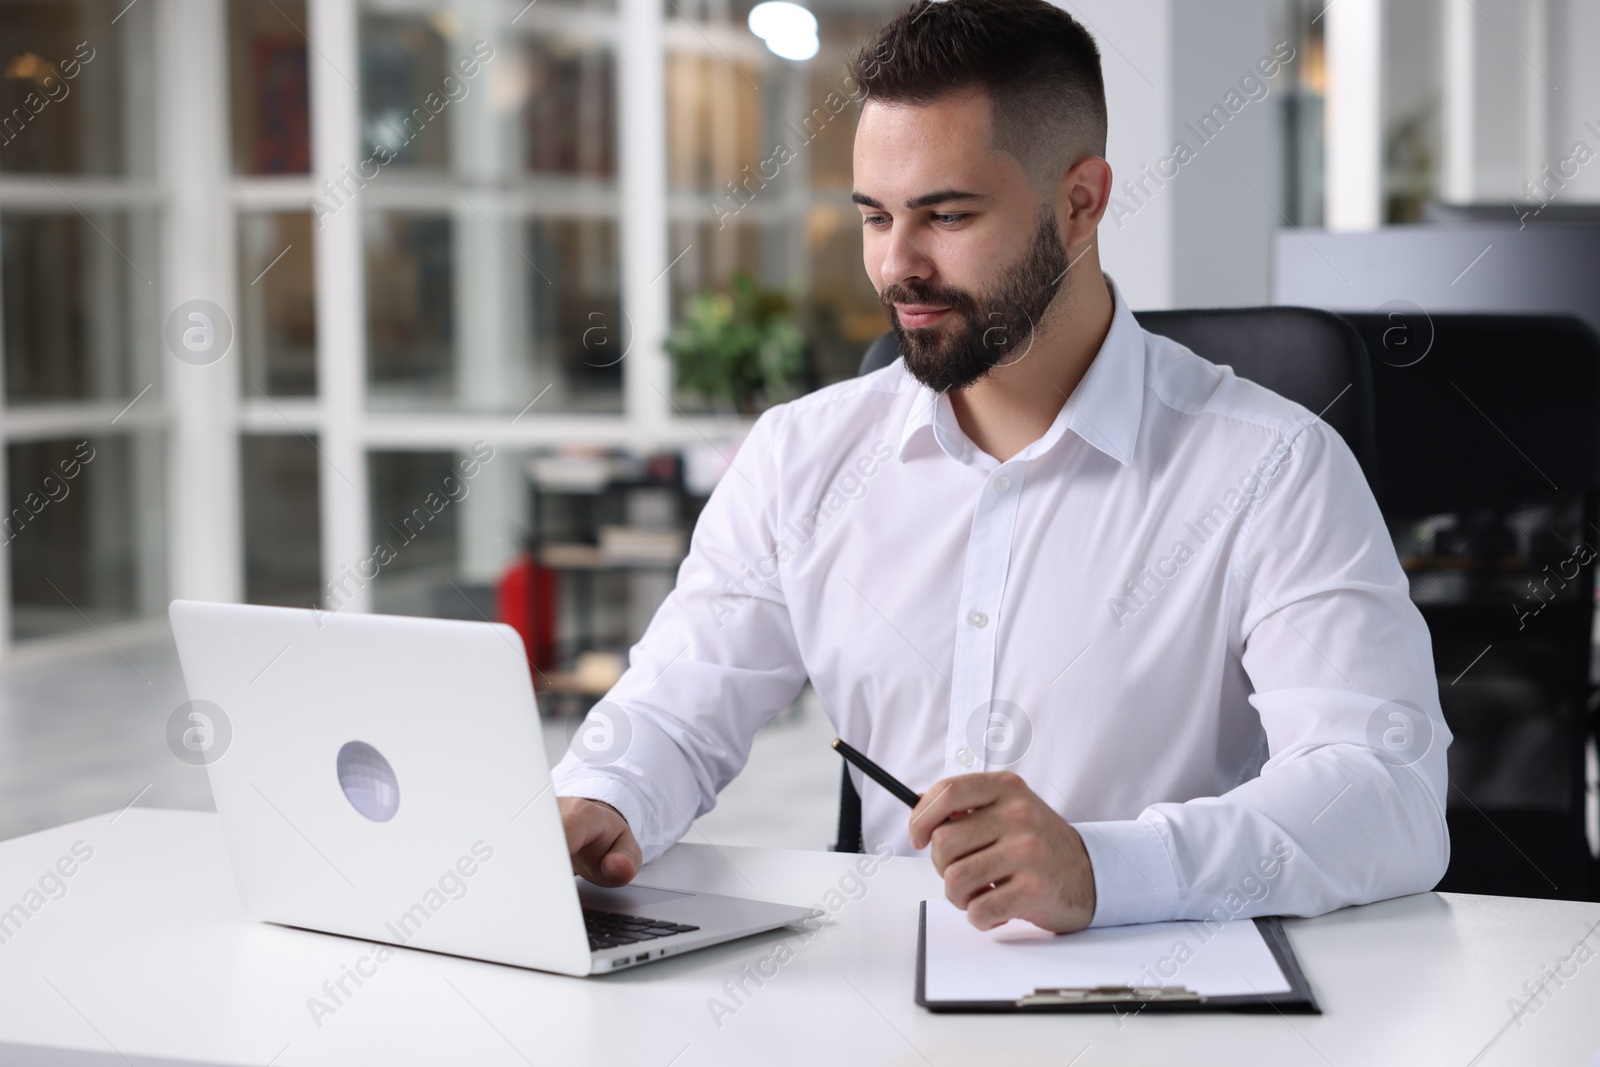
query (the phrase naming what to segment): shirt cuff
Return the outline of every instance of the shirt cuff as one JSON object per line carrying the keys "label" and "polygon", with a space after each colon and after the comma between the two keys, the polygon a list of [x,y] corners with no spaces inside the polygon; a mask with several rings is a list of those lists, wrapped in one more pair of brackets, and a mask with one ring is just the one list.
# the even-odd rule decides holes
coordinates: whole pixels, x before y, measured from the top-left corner
{"label": "shirt cuff", "polygon": [[[592,774],[585,777],[555,782],[556,796],[568,796],[603,802],[613,807],[621,814],[642,850],[648,852],[645,843],[648,836],[643,832],[644,808],[637,794],[630,786],[616,778]],[[656,857],[647,853],[644,857],[646,862]]]}
{"label": "shirt cuff", "polygon": [[1072,823],[1082,838],[1092,866],[1097,905],[1090,926],[1110,926],[1171,920],[1176,913],[1179,896],[1176,875],[1167,846],[1159,830],[1153,824],[1140,820]]}

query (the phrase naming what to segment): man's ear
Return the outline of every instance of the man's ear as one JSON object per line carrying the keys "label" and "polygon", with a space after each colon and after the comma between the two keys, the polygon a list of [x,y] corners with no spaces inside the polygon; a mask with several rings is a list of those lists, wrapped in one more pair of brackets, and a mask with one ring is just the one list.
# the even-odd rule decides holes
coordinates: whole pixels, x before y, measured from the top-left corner
{"label": "man's ear", "polygon": [[1056,197],[1056,214],[1062,230],[1063,245],[1070,251],[1092,240],[1100,222],[1109,205],[1113,187],[1113,175],[1109,164],[1104,158],[1092,155],[1084,158],[1070,168],[1057,184]]}

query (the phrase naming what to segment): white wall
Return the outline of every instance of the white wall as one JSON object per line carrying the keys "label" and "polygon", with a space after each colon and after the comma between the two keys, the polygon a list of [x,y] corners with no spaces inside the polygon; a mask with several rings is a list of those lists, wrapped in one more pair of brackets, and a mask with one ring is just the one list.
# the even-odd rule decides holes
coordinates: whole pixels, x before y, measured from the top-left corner
{"label": "white wall", "polygon": [[[1275,45],[1276,0],[1235,0],[1226,4],[1175,0],[1086,0],[1061,5],[1085,23],[1100,43],[1108,103],[1108,159],[1113,169],[1117,198],[1101,227],[1101,262],[1136,309],[1265,304],[1268,298],[1270,233],[1280,220],[1278,95],[1288,75],[1280,74],[1264,98],[1247,102],[1205,143],[1185,126],[1219,104]],[[1181,140],[1194,155],[1168,179],[1151,179]]]}
{"label": "white wall", "polygon": [[[1107,156],[1117,185],[1140,170],[1141,164],[1156,162],[1171,150],[1170,3],[1166,0],[1087,0],[1059,4],[1089,27],[1100,45],[1108,109]],[[1137,309],[1173,307],[1173,198],[1159,194],[1129,217],[1114,222],[1109,211],[1100,228],[1102,269],[1113,276],[1130,304]]]}
{"label": "white wall", "polygon": [[[1182,166],[1169,188],[1174,200],[1174,307],[1256,305],[1268,303],[1270,233],[1285,221],[1282,215],[1280,107],[1282,93],[1291,83],[1293,64],[1304,58],[1298,55],[1273,80],[1261,79],[1258,63],[1278,45],[1275,0],[1231,0],[1226,4],[1173,0],[1174,48],[1171,58],[1174,140],[1181,139],[1197,150],[1193,161]],[[1240,110],[1203,146],[1191,128],[1217,104]],[[1259,81],[1240,86],[1241,79],[1253,74]],[[1262,98],[1250,101],[1251,91]]]}
{"label": "white wall", "polygon": [[[1548,113],[1547,151],[1551,158],[1542,161],[1541,166],[1569,157],[1575,142],[1581,141],[1592,151],[1600,155],[1600,150],[1600,90],[1600,62],[1596,62],[1596,51],[1600,46],[1600,4],[1592,0],[1549,0],[1548,26],[1549,42],[1547,74],[1559,89],[1553,93]],[[1600,201],[1600,158],[1583,166],[1560,194],[1571,202]]]}
{"label": "white wall", "polygon": [[1600,5],[1593,0],[1445,0],[1448,45],[1445,53],[1446,109],[1453,119],[1447,124],[1445,192],[1447,199],[1491,203],[1503,202],[1534,199],[1524,184],[1539,179],[1545,167],[1568,170],[1564,187],[1552,182],[1545,190],[1558,203],[1600,202],[1600,162],[1572,164],[1574,146],[1581,141],[1592,156],[1600,156],[1600,74],[1594,55],[1600,40]]}

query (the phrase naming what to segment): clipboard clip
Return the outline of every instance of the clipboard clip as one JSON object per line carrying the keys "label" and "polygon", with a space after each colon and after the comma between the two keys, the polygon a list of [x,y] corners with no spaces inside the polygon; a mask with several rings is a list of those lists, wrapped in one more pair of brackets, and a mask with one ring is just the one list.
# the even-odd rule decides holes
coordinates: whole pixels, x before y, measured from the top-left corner
{"label": "clipboard clip", "polygon": [[1201,995],[1183,986],[1151,986],[1101,985],[1092,987],[1064,988],[1042,988],[1022,997],[1016,1002],[1018,1007],[1083,1004],[1175,1002],[1200,1002]]}

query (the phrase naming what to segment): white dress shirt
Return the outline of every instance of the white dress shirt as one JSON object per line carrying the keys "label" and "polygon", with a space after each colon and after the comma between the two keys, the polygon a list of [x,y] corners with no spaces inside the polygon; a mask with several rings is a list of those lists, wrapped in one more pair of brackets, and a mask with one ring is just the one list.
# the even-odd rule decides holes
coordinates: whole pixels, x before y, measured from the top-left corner
{"label": "white dress shirt", "polygon": [[[1445,728],[1428,635],[1371,492],[1347,444],[1314,413],[1141,327],[1109,278],[1116,311],[1102,349],[1045,434],[1002,464],[961,431],[949,400],[912,379],[901,362],[763,412],[703,510],[675,586],[630,654],[629,666],[555,770],[556,792],[606,801],[623,813],[649,861],[678,839],[745,764],[754,734],[792,701],[808,676],[839,735],[920,793],[944,776],[1010,768],[1081,833],[1094,869],[1097,925],[1266,914],[1304,915],[1432,888],[1447,866]],[[860,775],[864,844],[910,854],[907,807]]]}

